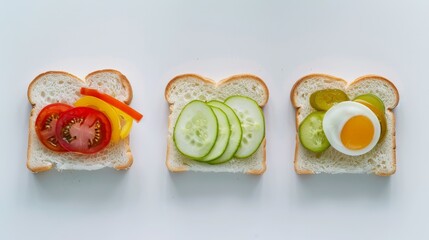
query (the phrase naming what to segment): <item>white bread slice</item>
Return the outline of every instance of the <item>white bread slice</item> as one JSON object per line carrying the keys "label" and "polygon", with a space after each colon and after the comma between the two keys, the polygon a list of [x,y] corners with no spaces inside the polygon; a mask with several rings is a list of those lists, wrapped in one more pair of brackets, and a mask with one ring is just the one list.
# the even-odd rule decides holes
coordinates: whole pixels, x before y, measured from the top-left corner
{"label": "white bread slice", "polygon": [[257,151],[251,156],[245,159],[233,159],[229,162],[217,165],[211,165],[194,161],[186,157],[179,152],[176,147],[173,140],[173,133],[175,124],[179,114],[185,105],[193,100],[209,101],[214,100],[224,101],[228,97],[235,95],[247,96],[253,99],[262,107],[267,103],[269,96],[268,88],[260,78],[249,74],[235,75],[221,81],[217,83],[207,78],[194,74],[185,74],[177,76],[170,81],[166,87],[165,92],[165,97],[170,106],[170,111],[168,127],[167,149],[166,164],[168,169],[173,172],[193,171],[208,172],[239,172],[251,174],[262,174],[266,169],[266,140],[265,138]]}
{"label": "white bread slice", "polygon": [[396,170],[396,151],[395,128],[395,118],[392,111],[397,105],[399,101],[399,94],[394,84],[385,78],[380,76],[372,75],[363,76],[355,80],[349,84],[344,80],[339,78],[323,74],[311,74],[304,77],[297,81],[291,91],[291,101],[296,110],[296,130],[305,117],[309,114],[314,111],[309,102],[310,95],[318,90],[334,88],[344,90],[351,100],[361,94],[372,93],[379,97],[384,103],[386,107],[385,113],[387,121],[387,127],[386,136],[368,153],[358,156],[349,156],[339,152],[331,147],[321,154],[316,154],[304,148],[300,143],[298,133],[296,135],[296,144],[294,164],[295,170],[298,174],[336,173],[373,173],[380,176],[388,176],[394,174]]}
{"label": "white bread slice", "polygon": [[60,102],[72,105],[75,101],[81,97],[80,88],[84,86],[95,89],[108,94],[128,104],[132,101],[132,90],[129,82],[123,74],[115,70],[107,69],[94,72],[88,75],[84,81],[68,73],[59,71],[52,71],[40,74],[30,84],[28,88],[28,98],[32,106],[29,122],[29,136],[28,141],[27,164],[28,169],[34,172],[40,172],[49,170],[54,167],[58,170],[94,170],[106,167],[112,167],[119,170],[128,168],[132,165],[133,159],[129,145],[129,138],[124,139],[114,144],[110,144],[104,149],[97,153],[88,155],[68,152],[64,153],[57,153],[46,148],[39,140],[35,131],[35,121],[41,109],[49,104]]}

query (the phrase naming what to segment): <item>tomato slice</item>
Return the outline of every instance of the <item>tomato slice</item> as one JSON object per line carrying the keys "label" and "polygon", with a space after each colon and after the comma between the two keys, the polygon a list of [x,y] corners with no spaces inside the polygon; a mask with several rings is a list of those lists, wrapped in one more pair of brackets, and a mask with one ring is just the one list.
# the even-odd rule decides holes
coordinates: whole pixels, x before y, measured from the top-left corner
{"label": "tomato slice", "polygon": [[58,141],[63,148],[70,151],[87,154],[95,153],[103,149],[109,144],[111,137],[111,127],[109,119],[100,111],[87,107],[76,107],[61,114],[56,126],[56,134]]}
{"label": "tomato slice", "polygon": [[112,142],[118,142],[120,138],[121,126],[121,121],[118,114],[117,113],[112,106],[105,102],[97,98],[90,96],[84,96],[76,101],[73,105],[77,107],[82,106],[93,108],[102,112],[107,116],[110,122],[112,130],[111,139]]}
{"label": "tomato slice", "polygon": [[143,115],[138,112],[126,104],[107,94],[102,93],[94,89],[93,89],[82,87],[80,92],[82,95],[86,95],[95,97],[100,99],[108,103],[121,110],[130,116],[138,122],[143,118]]}
{"label": "tomato slice", "polygon": [[54,103],[56,104],[51,104],[44,107],[40,112],[36,119],[35,126],[36,133],[41,143],[49,149],[53,151],[59,152],[63,152],[68,151],[59,144],[55,134],[56,130],[56,125],[57,121],[62,113],[72,109],[72,107],[66,104],[60,103]]}

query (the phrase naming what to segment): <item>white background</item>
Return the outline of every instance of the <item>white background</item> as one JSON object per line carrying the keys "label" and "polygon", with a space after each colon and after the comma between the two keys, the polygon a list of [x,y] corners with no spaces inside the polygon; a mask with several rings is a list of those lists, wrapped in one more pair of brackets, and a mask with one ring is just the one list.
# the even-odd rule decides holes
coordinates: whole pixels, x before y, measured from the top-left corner
{"label": "white background", "polygon": [[[215,1],[203,3],[196,1],[90,1],[86,0],[60,1],[2,1],[0,5],[0,52],[1,110],[0,239],[281,239],[428,239],[429,210],[428,105],[429,1],[278,1]],[[50,70],[63,70],[82,77],[92,71],[104,68],[118,69],[128,77],[134,89],[133,106],[144,114],[145,118],[132,129],[131,146],[135,161],[130,170],[121,172],[109,169],[93,172],[52,171],[33,175],[25,167],[30,106],[26,98],[28,84],[37,74]],[[294,82],[302,76],[314,72],[328,73],[350,80],[369,73],[382,75],[395,82],[402,98],[395,112],[397,119],[397,173],[386,178],[369,175],[334,175],[298,176],[293,172],[294,130],[294,112],[289,100],[289,92]],[[267,136],[267,172],[261,176],[235,174],[169,173],[164,164],[166,145],[168,106],[164,99],[164,87],[174,75],[190,72],[197,73],[218,80],[237,73],[254,73],[265,80],[271,93],[269,102],[265,109]]]}

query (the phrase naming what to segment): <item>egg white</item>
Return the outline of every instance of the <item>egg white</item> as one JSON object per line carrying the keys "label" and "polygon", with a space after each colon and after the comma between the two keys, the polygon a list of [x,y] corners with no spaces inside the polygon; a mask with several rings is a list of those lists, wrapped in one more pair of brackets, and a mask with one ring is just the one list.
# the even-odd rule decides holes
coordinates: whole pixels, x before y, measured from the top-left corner
{"label": "egg white", "polygon": [[[341,152],[347,155],[356,156],[364,154],[368,152],[375,147],[380,137],[381,127],[379,121],[377,117],[369,108],[362,104],[356,102],[350,101],[346,101],[337,104],[330,108],[326,113],[323,120],[323,130],[326,136],[332,147]],[[362,149],[357,150],[353,150],[346,148],[343,144],[341,140],[341,134],[343,127],[350,118],[361,115],[362,115],[368,118],[372,123],[374,127],[374,134],[372,139],[369,145]]]}

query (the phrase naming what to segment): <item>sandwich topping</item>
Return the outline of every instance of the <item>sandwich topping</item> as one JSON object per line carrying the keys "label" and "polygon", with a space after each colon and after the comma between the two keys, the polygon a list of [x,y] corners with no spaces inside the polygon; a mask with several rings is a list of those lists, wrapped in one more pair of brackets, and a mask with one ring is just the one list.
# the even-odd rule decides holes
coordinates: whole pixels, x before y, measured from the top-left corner
{"label": "sandwich topping", "polygon": [[62,114],[59,119],[56,126],[56,135],[61,146],[68,151],[87,154],[94,153],[99,151],[107,146],[111,138],[111,124],[107,117],[100,111],[87,107],[76,107]]}
{"label": "sandwich topping", "polygon": [[35,129],[39,139],[44,146],[53,151],[62,152],[67,151],[58,143],[58,139],[56,135],[56,125],[59,118],[62,113],[72,109],[72,107],[66,104],[58,103],[54,103],[56,104],[51,104],[43,108],[36,119],[35,125]]}
{"label": "sandwich topping", "polygon": [[[84,96],[74,103],[74,107],[61,103],[57,103],[48,105],[41,110],[36,120],[35,127],[36,132],[39,139],[44,146],[53,151],[60,152],[73,152],[85,154],[91,154],[99,152],[112,142],[114,144],[128,136],[132,126],[133,119],[140,120],[143,116],[129,106],[110,96],[93,89],[82,88],[82,94],[87,94],[92,96]],[[108,99],[106,102],[102,99]]]}
{"label": "sandwich topping", "polygon": [[252,155],[260,146],[265,136],[265,125],[263,112],[259,105],[252,99],[242,96],[231,96],[223,102],[215,100],[207,102],[196,100],[189,102],[182,110],[176,122],[174,129],[173,139],[178,150],[184,155],[194,160],[211,164],[220,164],[230,161],[233,157],[238,158],[246,158]]}
{"label": "sandwich topping", "polygon": [[384,103],[376,96],[372,94],[365,94],[357,97],[351,102],[344,92],[338,89],[328,89],[315,92],[310,97],[310,103],[313,108],[319,110],[310,114],[303,120],[298,129],[300,142],[307,149],[312,152],[319,153],[323,152],[331,146],[338,151],[347,155],[354,156],[365,154],[374,148],[378,142],[382,140],[386,133],[387,125]]}

